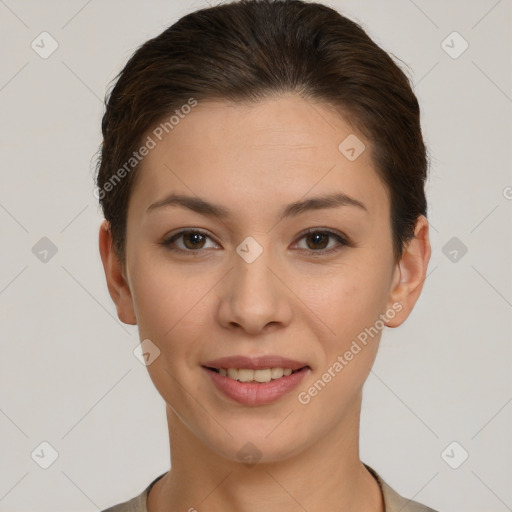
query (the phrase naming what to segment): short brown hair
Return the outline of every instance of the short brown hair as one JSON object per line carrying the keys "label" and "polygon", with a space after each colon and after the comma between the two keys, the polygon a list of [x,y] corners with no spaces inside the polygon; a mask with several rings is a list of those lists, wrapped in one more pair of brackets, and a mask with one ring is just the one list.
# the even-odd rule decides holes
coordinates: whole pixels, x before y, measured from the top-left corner
{"label": "short brown hair", "polygon": [[370,145],[375,169],[389,191],[391,207],[390,216],[395,262],[401,258],[405,244],[413,237],[417,217],[428,213],[424,188],[428,164],[420,123],[420,108],[409,79],[388,54],[376,44],[358,24],[325,5],[297,0],[241,0],[195,11],[183,17],[160,34],[141,45],[134,53],[117,77],[108,97],[102,123],[103,141],[98,156],[96,183],[104,216],[110,225],[115,250],[121,262],[125,263],[126,222],[129,199],[139,165],[112,186],[106,185],[140,145],[143,135],[157,123],[191,100],[224,99],[237,102],[257,102],[271,95],[292,92],[331,105],[366,138]]}

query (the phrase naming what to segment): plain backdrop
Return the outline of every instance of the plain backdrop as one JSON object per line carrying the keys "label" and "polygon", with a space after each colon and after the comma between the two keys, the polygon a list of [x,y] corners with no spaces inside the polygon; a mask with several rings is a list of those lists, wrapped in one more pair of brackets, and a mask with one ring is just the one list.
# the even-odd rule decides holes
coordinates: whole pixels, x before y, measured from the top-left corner
{"label": "plain backdrop", "polygon": [[[197,1],[158,0],[144,1],[98,0],[48,1],[0,0],[0,131],[0,211],[1,243],[0,287],[1,335],[0,380],[0,512],[96,511],[134,496],[169,467],[169,450],[164,403],[139,360],[132,354],[139,342],[137,328],[120,323],[107,290],[97,245],[101,213],[93,193],[94,157],[101,140],[100,125],[106,88],[135,49],[185,14],[208,4]],[[377,43],[408,66],[421,107],[424,135],[432,158],[427,188],[433,252],[423,293],[408,321],[398,329],[385,329],[376,363],[365,387],[361,432],[361,457],[400,493],[442,511],[463,512],[512,510],[512,491],[511,286],[511,105],[511,24],[512,2],[491,0],[341,0],[327,3],[361,24]]]}

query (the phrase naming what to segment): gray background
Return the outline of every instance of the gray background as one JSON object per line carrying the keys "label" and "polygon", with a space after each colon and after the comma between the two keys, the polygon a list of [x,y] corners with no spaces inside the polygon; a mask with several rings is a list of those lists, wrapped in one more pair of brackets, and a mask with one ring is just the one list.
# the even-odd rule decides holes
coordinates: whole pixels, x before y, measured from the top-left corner
{"label": "gray background", "polygon": [[[0,1],[0,44],[1,172],[0,197],[1,257],[0,276],[1,345],[0,374],[0,511],[98,510],[136,495],[169,466],[169,452],[164,405],[144,367],[132,354],[139,341],[136,327],[120,324],[107,290],[97,247],[98,228],[102,217],[93,194],[93,158],[100,142],[100,124],[106,87],[139,44],[156,35],[183,14],[207,4],[197,1]],[[376,469],[398,492],[443,511],[512,511],[511,366],[511,108],[511,1],[348,0],[328,3],[364,26],[377,43],[409,65],[422,110],[425,138],[433,157],[427,191],[433,252],[423,293],[409,320],[401,328],[384,331],[378,359],[365,387],[361,434],[362,459]],[[58,42],[58,49],[44,60],[30,45],[34,41],[48,51],[51,41],[38,36],[45,30]],[[41,442],[49,443],[59,456],[46,470],[39,466],[51,462],[51,448]],[[454,59],[464,43],[454,31],[470,44],[466,51]],[[470,456],[456,470],[449,466],[461,463],[466,450]],[[46,236],[58,251],[44,253],[50,246]]]}

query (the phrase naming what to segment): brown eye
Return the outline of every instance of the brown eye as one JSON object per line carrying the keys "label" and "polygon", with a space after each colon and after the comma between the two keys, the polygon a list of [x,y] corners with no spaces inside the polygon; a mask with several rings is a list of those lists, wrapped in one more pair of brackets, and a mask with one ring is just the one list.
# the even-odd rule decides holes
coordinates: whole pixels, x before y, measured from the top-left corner
{"label": "brown eye", "polygon": [[321,250],[326,248],[328,244],[331,235],[325,233],[319,232],[315,232],[310,234],[306,235],[306,240],[311,241],[311,244],[308,243],[308,248],[313,249],[319,249]]}
{"label": "brown eye", "polygon": [[[198,230],[183,230],[167,239],[162,242],[164,246],[171,250],[178,252],[196,254],[200,254],[201,250],[203,249],[212,248],[205,245],[209,240],[212,240],[210,236]],[[216,246],[215,242],[213,246]]]}
{"label": "brown eye", "polygon": [[182,235],[184,244],[188,249],[199,249],[203,247],[205,240],[205,236],[200,233],[194,232],[190,232]]}
{"label": "brown eye", "polygon": [[344,246],[348,246],[350,245],[347,239],[343,236],[335,232],[315,229],[317,230],[310,230],[301,236],[300,240],[305,240],[306,247],[301,247],[299,242],[299,249],[303,249],[313,255],[316,256],[338,251]]}

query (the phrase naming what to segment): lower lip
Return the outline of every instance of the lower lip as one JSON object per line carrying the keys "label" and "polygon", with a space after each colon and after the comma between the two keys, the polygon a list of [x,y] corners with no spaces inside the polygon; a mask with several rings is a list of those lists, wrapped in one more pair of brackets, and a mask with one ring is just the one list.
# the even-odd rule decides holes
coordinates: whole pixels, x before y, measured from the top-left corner
{"label": "lower lip", "polygon": [[251,383],[241,382],[221,375],[215,371],[203,367],[213,381],[216,387],[228,397],[243,405],[254,406],[269,404],[275,402],[295,388],[310,371],[310,367],[305,367],[289,375],[271,381],[267,383],[249,382]]}

